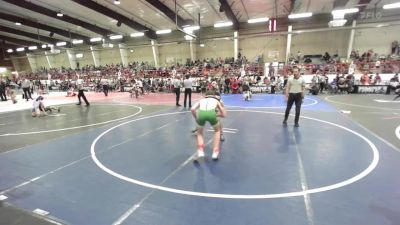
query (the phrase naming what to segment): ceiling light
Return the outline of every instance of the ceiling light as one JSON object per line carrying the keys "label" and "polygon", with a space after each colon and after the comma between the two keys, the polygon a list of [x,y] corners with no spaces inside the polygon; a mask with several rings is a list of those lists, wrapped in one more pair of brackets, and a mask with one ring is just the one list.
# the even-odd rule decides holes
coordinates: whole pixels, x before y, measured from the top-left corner
{"label": "ceiling light", "polygon": [[7,51],[8,53],[12,53],[13,51],[13,49],[8,49]]}
{"label": "ceiling light", "polygon": [[129,35],[132,37],[140,37],[144,36],[144,33],[142,32],[137,32],[139,33],[133,33]]}
{"label": "ceiling light", "polygon": [[40,47],[44,49],[45,48],[47,48],[47,45],[44,44]]}
{"label": "ceiling light", "polygon": [[339,15],[343,14],[354,13],[358,12],[360,10],[357,8],[351,8],[349,9],[333,10],[332,13],[332,15],[339,14]]}
{"label": "ceiling light", "polygon": [[130,52],[133,53],[134,52],[131,48]]}
{"label": "ceiling light", "polygon": [[328,23],[329,27],[339,27],[344,26],[347,21],[346,19],[342,19],[338,20],[333,20]]}
{"label": "ceiling light", "polygon": [[23,47],[19,48],[16,49],[17,52],[21,52],[25,50],[25,48]]}
{"label": "ceiling light", "polygon": [[58,17],[63,17],[63,15],[60,10],[57,14]]}
{"label": "ceiling light", "polygon": [[121,39],[124,37],[121,35],[113,35],[109,37],[111,40]]}
{"label": "ceiling light", "polygon": [[72,40],[72,43],[75,44],[82,44],[83,42],[83,40],[78,40],[74,39],[76,40]]}
{"label": "ceiling light", "polygon": [[156,31],[156,34],[167,34],[172,32],[171,29],[166,29],[164,30],[160,30]]}
{"label": "ceiling light", "polygon": [[76,58],[83,58],[83,53],[78,53],[77,55],[76,53]]}
{"label": "ceiling light", "polygon": [[205,44],[200,44],[200,47],[205,47]]}
{"label": "ceiling light", "polygon": [[301,13],[297,14],[291,14],[287,17],[290,19],[305,18],[310,17],[314,14],[310,13]]}
{"label": "ceiling light", "polygon": [[112,48],[115,46],[113,44],[109,43],[103,43],[102,46],[104,48]]}
{"label": "ceiling light", "polygon": [[22,24],[20,22],[16,22],[15,25],[20,26]]}
{"label": "ceiling light", "polygon": [[193,40],[193,37],[188,35],[186,35],[184,36],[185,40]]}
{"label": "ceiling light", "polygon": [[28,49],[31,50],[36,50],[37,48],[37,46],[29,46]]}
{"label": "ceiling light", "polygon": [[270,19],[266,17],[263,18],[250,19],[249,18],[248,23],[255,23],[266,22]]}
{"label": "ceiling light", "polygon": [[64,42],[58,42],[57,41],[56,46],[64,46],[68,43]]}
{"label": "ceiling light", "polygon": [[389,9],[400,8],[400,2],[396,2],[398,3],[387,4],[383,6],[383,9]]}
{"label": "ceiling light", "polygon": [[114,4],[119,5],[120,5],[120,1],[118,0],[114,0]]}
{"label": "ceiling light", "polygon": [[186,26],[188,27],[184,27],[183,30],[186,32],[191,32],[197,30],[201,29],[200,28],[200,26]]}
{"label": "ceiling light", "polygon": [[91,37],[90,42],[98,42],[102,40],[102,38],[101,37],[95,37],[97,38],[92,38]]}
{"label": "ceiling light", "polygon": [[232,26],[234,24],[230,21],[226,22],[223,22],[214,24],[214,26],[215,28],[224,27]]}
{"label": "ceiling light", "polygon": [[46,45],[51,48],[51,47],[55,47],[53,46],[55,45],[51,44]]}

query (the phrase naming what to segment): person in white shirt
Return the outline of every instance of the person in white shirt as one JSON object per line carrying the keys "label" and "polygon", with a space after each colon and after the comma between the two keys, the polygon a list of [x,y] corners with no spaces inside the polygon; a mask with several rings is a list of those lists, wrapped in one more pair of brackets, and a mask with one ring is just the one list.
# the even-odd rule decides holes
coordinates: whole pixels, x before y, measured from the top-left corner
{"label": "person in white shirt", "polygon": [[87,99],[86,98],[84,93],[83,82],[82,80],[79,80],[77,81],[78,85],[78,97],[79,103],[77,103],[77,105],[81,105],[81,97],[82,97],[86,104],[86,106],[90,106],[90,105]]}
{"label": "person in white shirt", "polygon": [[29,99],[30,99],[34,100],[33,99],[31,96],[30,88],[31,84],[31,83],[27,78],[23,78],[25,79],[23,80],[21,85],[23,90],[24,96],[24,98],[27,100],[25,101],[29,101]]}
{"label": "person in white shirt", "polygon": [[141,93],[141,95],[144,95],[143,81],[139,78],[136,82],[137,87],[140,89]]}
{"label": "person in white shirt", "polygon": [[182,106],[179,103],[180,96],[181,82],[180,77],[178,74],[174,80],[173,80],[172,84],[174,88],[174,91],[176,95],[176,106]]}
{"label": "person in white shirt", "polygon": [[60,107],[56,107],[52,106],[45,107],[44,103],[43,102],[44,98],[42,96],[38,96],[34,101],[32,107],[32,117],[40,116],[44,116],[48,114],[45,112],[49,112],[52,113],[54,109],[55,110],[59,112],[60,112]]}
{"label": "person in white shirt", "polygon": [[185,90],[184,93],[185,94],[184,97],[184,107],[186,108],[187,97],[189,97],[189,101],[188,99],[189,104],[189,108],[191,108],[192,104],[191,105],[192,96],[191,98],[192,92],[192,80],[188,79],[191,77],[188,75],[186,75],[183,84]]}
{"label": "person in white shirt", "polygon": [[287,86],[285,92],[285,100],[287,101],[287,105],[284,118],[283,125],[287,125],[287,120],[293,103],[295,103],[296,108],[295,117],[295,127],[299,127],[299,121],[301,105],[304,97],[305,83],[304,79],[300,76],[299,70],[296,66],[293,69],[293,77],[289,78]]}

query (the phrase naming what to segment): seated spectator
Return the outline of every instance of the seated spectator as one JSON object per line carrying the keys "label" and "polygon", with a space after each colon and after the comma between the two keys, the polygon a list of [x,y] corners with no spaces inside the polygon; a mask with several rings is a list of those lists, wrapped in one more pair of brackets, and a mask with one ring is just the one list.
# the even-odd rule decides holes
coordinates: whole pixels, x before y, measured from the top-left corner
{"label": "seated spectator", "polygon": [[323,60],[327,62],[329,62],[331,58],[331,57],[328,52],[325,52],[324,57],[323,55]]}
{"label": "seated spectator", "polygon": [[362,85],[369,85],[370,83],[370,79],[367,73],[368,72],[363,72],[365,73],[361,76],[360,81]]}
{"label": "seated spectator", "polygon": [[312,63],[312,61],[310,57],[306,57],[304,61],[306,63]]}
{"label": "seated spectator", "polygon": [[374,82],[372,83],[376,84],[380,84],[382,81],[380,76],[379,73],[376,73],[375,77],[374,78]]}
{"label": "seated spectator", "polygon": [[337,87],[340,92],[344,92],[347,91],[348,85],[346,82],[346,81],[343,75],[341,76],[340,76],[337,82]]}

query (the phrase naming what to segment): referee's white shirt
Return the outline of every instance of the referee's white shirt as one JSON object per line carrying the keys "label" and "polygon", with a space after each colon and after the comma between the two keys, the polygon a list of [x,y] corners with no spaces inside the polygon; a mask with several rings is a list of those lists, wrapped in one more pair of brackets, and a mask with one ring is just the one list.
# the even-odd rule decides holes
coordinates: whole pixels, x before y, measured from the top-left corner
{"label": "referee's white shirt", "polygon": [[175,79],[174,78],[173,83],[174,88],[181,88],[181,80],[179,79]]}
{"label": "referee's white shirt", "polygon": [[290,77],[288,81],[289,87],[289,93],[301,93],[302,91],[302,87],[306,86],[305,85],[305,82],[303,78],[301,77],[297,78],[299,79],[294,79],[294,77]]}
{"label": "referee's white shirt", "polygon": [[187,88],[192,89],[192,80],[188,79],[185,79],[183,83],[184,88]]}

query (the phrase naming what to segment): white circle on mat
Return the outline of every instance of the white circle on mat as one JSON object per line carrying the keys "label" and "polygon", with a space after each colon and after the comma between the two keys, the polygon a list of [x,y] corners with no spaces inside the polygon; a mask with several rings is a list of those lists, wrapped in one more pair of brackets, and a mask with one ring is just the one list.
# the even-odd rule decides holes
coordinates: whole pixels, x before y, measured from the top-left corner
{"label": "white circle on mat", "polygon": [[324,98],[326,99],[325,100],[329,102],[338,104],[343,105],[358,107],[363,108],[375,109],[384,110],[400,110],[400,109],[395,108],[391,108],[381,107],[369,106],[356,104],[346,103],[332,100],[330,99],[334,96],[328,96]]}
{"label": "white circle on mat", "polygon": [[112,120],[105,121],[103,122],[90,124],[79,126],[71,127],[56,129],[48,130],[34,131],[30,132],[14,133],[0,134],[0,137],[7,136],[15,136],[24,135],[37,134],[54,132],[70,130],[77,129],[105,124],[122,120],[133,117],[141,113],[143,109],[141,107],[133,105],[115,104],[96,104],[93,106],[98,105],[106,105],[113,106],[117,105],[122,106],[126,106],[133,107],[139,109],[139,111],[131,115],[124,117]]}
{"label": "white circle on mat", "polygon": [[[209,193],[190,191],[166,187],[145,182],[128,177],[118,173],[108,168],[102,164],[96,156],[95,147],[97,142],[106,134],[114,129],[133,122],[158,117],[185,113],[189,112],[174,112],[172,113],[167,113],[143,117],[119,124],[105,131],[95,138],[91,145],[91,156],[96,165],[108,174],[125,181],[149,188],[179,194],[192,196],[213,198],[232,199],[265,199],[280,198],[293,197],[328,191],[340,188],[351,184],[362,179],[375,169],[379,161],[379,153],[376,146],[366,137],[348,128],[331,122],[313,118],[304,116],[300,117],[311,120],[334,126],[342,129],[355,135],[365,141],[371,148],[373,155],[372,161],[367,168],[360,173],[348,179],[341,182],[322,187],[301,191],[282,193],[269,194],[249,195]],[[248,110],[229,110],[227,111],[240,112],[245,112],[260,113],[282,115],[283,113]]]}

